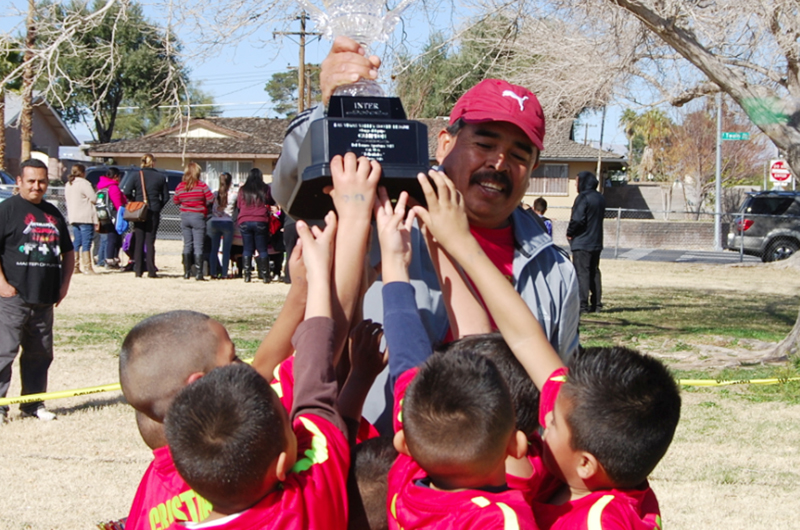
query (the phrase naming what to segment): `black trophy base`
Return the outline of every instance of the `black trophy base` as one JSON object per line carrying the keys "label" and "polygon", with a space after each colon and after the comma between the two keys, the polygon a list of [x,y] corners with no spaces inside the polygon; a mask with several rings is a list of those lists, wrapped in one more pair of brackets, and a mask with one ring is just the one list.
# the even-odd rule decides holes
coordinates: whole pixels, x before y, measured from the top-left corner
{"label": "black trophy base", "polygon": [[332,200],[323,190],[332,184],[329,161],[335,156],[350,152],[376,160],[381,164],[382,172],[380,186],[385,186],[391,199],[396,199],[403,190],[422,204],[426,204],[416,176],[421,172],[426,174],[430,166],[428,148],[427,127],[422,123],[405,119],[405,114],[398,98],[332,97],[327,117],[312,122],[305,138],[301,145],[298,157],[298,182],[286,210],[293,218],[312,219],[322,219],[333,207]]}

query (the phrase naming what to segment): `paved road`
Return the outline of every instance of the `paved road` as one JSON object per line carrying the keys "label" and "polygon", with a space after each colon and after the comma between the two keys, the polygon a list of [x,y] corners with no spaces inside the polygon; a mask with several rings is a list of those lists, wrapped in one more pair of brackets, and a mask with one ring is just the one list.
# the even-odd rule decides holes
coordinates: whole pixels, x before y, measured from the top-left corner
{"label": "paved road", "polygon": [[[683,250],[641,249],[620,249],[606,248],[601,255],[601,259],[639,260],[644,261],[697,263],[721,264],[738,263],[740,259],[738,252],[731,251],[713,252],[715,251]],[[743,255],[743,263],[761,263],[760,258],[752,256]]]}

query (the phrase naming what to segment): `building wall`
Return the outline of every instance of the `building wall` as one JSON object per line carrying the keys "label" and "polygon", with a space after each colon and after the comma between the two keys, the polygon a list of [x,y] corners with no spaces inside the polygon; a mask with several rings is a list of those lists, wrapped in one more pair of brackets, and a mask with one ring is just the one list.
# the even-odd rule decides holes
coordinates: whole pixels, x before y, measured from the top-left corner
{"label": "building wall", "polygon": [[[183,171],[186,163],[194,159],[190,158],[183,161],[179,158],[175,158],[157,157],[156,163],[156,167],[160,169],[165,169]],[[247,160],[253,163],[253,167],[260,169],[264,174],[266,180],[270,182],[276,161],[268,159],[259,159],[255,160]],[[141,155],[130,157],[116,157],[116,165],[128,165],[139,166]]]}
{"label": "building wall", "polygon": [[[33,110],[32,151],[37,151],[46,155],[47,161],[43,160],[48,166],[48,175],[50,179],[60,179],[60,169],[58,161],[59,137],[49,124],[41,107],[36,105]],[[6,148],[6,156],[5,163],[6,171],[14,176],[18,176],[21,162],[20,158],[21,152],[21,130],[17,127],[10,126],[5,128]]]}
{"label": "building wall", "polygon": [[[569,181],[568,188],[568,195],[541,195],[548,202],[548,208],[557,208],[552,211],[548,211],[547,216],[553,219],[569,219],[569,211],[562,208],[571,208],[578,193],[576,182],[578,173],[585,171],[590,171],[596,173],[597,166],[596,161],[592,162],[574,162],[568,163],[568,175]],[[532,206],[534,201],[540,195],[532,194],[526,194],[522,201]],[[559,163],[556,161],[548,161],[551,163]]]}
{"label": "building wall", "polygon": [[[623,219],[619,221],[619,237],[617,241],[617,219],[606,219],[604,223],[604,248],[613,248],[664,249],[714,250],[714,222],[677,221],[637,220],[629,220]],[[566,232],[569,220],[553,220],[553,239],[556,244],[565,248],[569,248]],[[729,228],[727,223],[723,223],[721,232],[724,238]]]}

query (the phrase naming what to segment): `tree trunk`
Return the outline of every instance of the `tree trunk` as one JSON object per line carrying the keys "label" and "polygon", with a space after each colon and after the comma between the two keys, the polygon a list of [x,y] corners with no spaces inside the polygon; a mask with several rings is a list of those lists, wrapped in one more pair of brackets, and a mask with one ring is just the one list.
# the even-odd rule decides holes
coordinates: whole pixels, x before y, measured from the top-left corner
{"label": "tree trunk", "polygon": [[30,159],[32,148],[32,120],[33,86],[34,80],[33,63],[34,57],[33,52],[33,48],[35,44],[36,32],[34,21],[35,5],[33,0],[29,0],[29,8],[27,20],[27,31],[24,57],[23,84],[22,105],[20,123],[21,147],[20,162]]}
{"label": "tree trunk", "polygon": [[5,170],[6,168],[5,162],[6,152],[5,122],[5,91],[0,85],[0,169]]}

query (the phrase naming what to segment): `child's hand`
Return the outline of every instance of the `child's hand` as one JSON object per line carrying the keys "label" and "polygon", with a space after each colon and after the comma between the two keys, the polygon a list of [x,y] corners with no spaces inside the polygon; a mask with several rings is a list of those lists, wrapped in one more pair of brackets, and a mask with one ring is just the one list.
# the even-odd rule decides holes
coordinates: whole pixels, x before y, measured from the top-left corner
{"label": "child's hand", "polygon": [[383,281],[387,283],[393,281],[409,282],[408,269],[412,256],[410,237],[411,230],[415,215],[412,210],[404,221],[408,196],[407,192],[402,192],[394,208],[391,203],[385,188],[381,187],[378,191],[378,197],[375,202],[375,216],[381,250],[381,262]]}
{"label": "child's hand", "polygon": [[375,323],[367,319],[362,321],[350,332],[350,352],[351,374],[359,380],[372,382],[384,369],[388,361],[388,352],[380,352],[380,344],[383,334],[381,323]]}
{"label": "child's hand", "polygon": [[289,257],[287,266],[291,274],[292,286],[293,289],[297,284],[297,287],[307,287],[307,272],[303,257],[302,244],[298,245],[295,245],[290,256]]}
{"label": "child's hand", "polygon": [[450,253],[460,245],[468,242],[472,239],[466,214],[462,195],[455,187],[454,183],[442,172],[431,169],[428,174],[436,186],[436,192],[426,176],[420,172],[418,179],[424,193],[427,204],[427,209],[421,206],[414,206],[412,209],[423,223],[426,231],[426,237],[432,236]]}
{"label": "child's hand", "polygon": [[333,244],[337,227],[337,218],[332,210],[325,216],[326,228],[322,230],[316,226],[311,227],[303,221],[298,220],[296,226],[299,239],[298,244],[302,246],[301,251],[302,259],[306,269],[306,274],[309,282],[323,280],[329,284],[333,255]]}
{"label": "child's hand", "polygon": [[343,157],[339,155],[334,156],[330,163],[333,185],[330,191],[337,213],[342,222],[352,219],[363,219],[368,222],[371,216],[377,185],[381,175],[381,168],[378,162],[364,157],[356,158],[355,153],[346,153]]}

